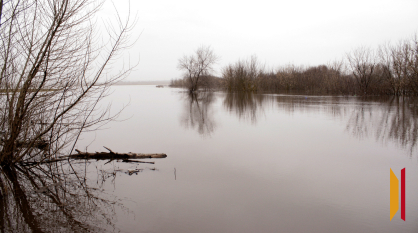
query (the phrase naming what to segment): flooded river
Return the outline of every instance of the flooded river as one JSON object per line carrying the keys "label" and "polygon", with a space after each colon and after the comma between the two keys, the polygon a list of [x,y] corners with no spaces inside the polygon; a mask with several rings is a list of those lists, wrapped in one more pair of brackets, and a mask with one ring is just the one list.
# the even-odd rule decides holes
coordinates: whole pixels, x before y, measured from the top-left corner
{"label": "flooded river", "polygon": [[[68,220],[60,225],[53,218],[54,214],[47,204],[39,204],[30,217],[23,214],[10,217],[26,227],[16,229],[33,230],[31,220],[40,214],[51,218],[37,218],[37,229],[48,231],[59,229],[64,231],[167,232],[418,232],[418,155],[417,148],[418,126],[418,99],[399,99],[391,97],[353,97],[264,94],[233,94],[221,92],[207,92],[191,95],[181,89],[150,86],[115,86],[106,101],[111,102],[113,113],[126,106],[118,120],[103,126],[100,130],[83,134],[76,148],[83,151],[105,151],[103,145],[116,152],[155,153],[166,153],[168,158],[144,160],[156,164],[142,164],[100,161],[94,162],[74,161],[74,169],[85,173],[83,186],[73,180],[68,183],[68,189],[74,190],[87,186],[92,190],[82,189],[79,199],[70,201],[74,221],[81,222],[80,228],[62,227],[77,224]],[[390,194],[389,172],[391,168],[400,181],[402,167],[406,169],[406,221],[400,220],[401,210],[389,221]],[[38,199],[48,195],[32,193]],[[69,174],[73,174],[66,165],[62,165]],[[44,203],[51,203],[47,197]],[[53,189],[61,185],[48,187]]]}

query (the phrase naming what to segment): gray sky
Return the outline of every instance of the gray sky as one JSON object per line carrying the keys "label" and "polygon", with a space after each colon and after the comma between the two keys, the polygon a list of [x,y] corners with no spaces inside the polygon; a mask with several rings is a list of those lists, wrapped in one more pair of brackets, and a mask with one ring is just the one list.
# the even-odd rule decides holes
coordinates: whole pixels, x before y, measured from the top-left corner
{"label": "gray sky", "polygon": [[[402,39],[410,38],[418,32],[418,0],[352,0],[348,1],[326,0],[248,1],[242,0],[238,1],[218,0],[207,1],[185,0],[166,0],[136,1],[132,0],[130,4],[131,12],[138,14],[138,22],[135,28],[134,36],[142,33],[134,47],[124,53],[130,55],[133,60],[140,56],[140,63],[134,72],[128,77],[126,81],[168,80],[182,77],[182,72],[177,69],[178,58],[191,54],[201,45],[210,45],[220,58],[216,73],[220,76],[220,68],[239,59],[245,59],[255,54],[268,68],[273,68],[291,63],[297,65],[317,65],[343,58],[346,53],[359,46],[368,46],[375,47],[386,42],[396,43]],[[122,15],[126,15],[127,0],[114,1]]]}

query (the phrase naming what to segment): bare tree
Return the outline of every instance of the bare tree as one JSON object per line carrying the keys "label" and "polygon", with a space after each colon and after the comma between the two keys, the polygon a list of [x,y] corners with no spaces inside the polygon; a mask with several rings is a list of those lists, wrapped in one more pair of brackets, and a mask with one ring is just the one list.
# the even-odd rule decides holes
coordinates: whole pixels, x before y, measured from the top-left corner
{"label": "bare tree", "polygon": [[349,65],[351,67],[353,76],[355,77],[356,82],[363,94],[367,95],[375,76],[375,69],[377,64],[375,55],[373,50],[369,48],[364,47],[360,47],[352,52],[347,54]]}
{"label": "bare tree", "polygon": [[200,46],[195,52],[195,54],[188,56],[184,55],[183,57],[179,59],[178,64],[178,69],[185,71],[185,77],[189,83],[189,91],[194,92],[198,90],[202,77],[209,77],[213,71],[213,67],[219,59],[214,53],[210,46]]}
{"label": "bare tree", "polygon": [[248,92],[257,91],[258,87],[258,82],[260,77],[265,71],[265,66],[260,63],[255,55],[252,55],[249,59],[245,60],[240,60],[234,64],[226,66],[222,70],[222,76],[226,83],[226,87],[229,91],[233,90],[240,91],[244,91]]}
{"label": "bare tree", "polygon": [[[131,68],[115,72],[108,69],[112,59],[123,49],[128,47],[127,35],[133,26],[129,16],[124,21],[116,13],[116,24],[107,24],[107,34],[101,36],[97,27],[95,15],[103,4],[92,0],[11,0],[1,1],[0,30],[0,65],[0,164],[8,164],[24,161],[41,161],[52,157],[70,153],[79,137],[80,133],[110,119],[108,111],[100,112],[96,108],[100,100],[105,97],[111,84],[128,74]],[[104,39],[108,42],[100,43]]]}
{"label": "bare tree", "polygon": [[350,79],[345,78],[344,69],[345,71],[345,65],[343,60],[335,60],[327,64],[327,66],[329,70],[326,75],[326,81],[325,81],[327,92],[334,93],[348,93],[352,90],[350,90],[350,86],[352,86],[349,82]]}
{"label": "bare tree", "polygon": [[406,70],[410,87],[415,94],[417,94],[418,92],[418,42],[417,33],[412,40],[410,40],[408,44],[404,46],[403,54],[404,60],[406,60],[407,67]]}
{"label": "bare tree", "polygon": [[389,86],[390,90],[393,94],[398,95],[400,94],[400,88],[401,80],[398,74],[395,64],[395,53],[393,48],[391,45],[387,43],[388,44],[380,45],[378,51],[381,68],[381,74],[383,78]]}

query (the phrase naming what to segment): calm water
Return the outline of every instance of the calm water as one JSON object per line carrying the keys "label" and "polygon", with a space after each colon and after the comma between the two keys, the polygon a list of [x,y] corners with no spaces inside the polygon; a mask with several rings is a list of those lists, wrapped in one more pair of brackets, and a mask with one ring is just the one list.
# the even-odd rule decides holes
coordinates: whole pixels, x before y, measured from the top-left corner
{"label": "calm water", "polygon": [[[79,150],[104,151],[103,145],[117,152],[165,153],[169,156],[164,159],[154,159],[155,164],[135,164],[95,162],[77,164],[77,168],[86,170],[88,182],[112,203],[102,210],[94,210],[92,214],[102,213],[106,215],[103,227],[110,231],[133,232],[418,232],[418,157],[416,145],[418,129],[418,101],[409,99],[342,97],[291,95],[241,95],[218,92],[190,96],[181,89],[159,88],[152,86],[116,86],[109,98],[115,111],[130,102],[119,118],[120,122],[113,122],[96,132],[85,134],[78,145]],[[389,222],[389,171],[391,167],[400,180],[400,170],[406,167],[406,222],[400,220],[400,209],[393,219]],[[143,169],[138,174],[128,175],[126,171],[133,168]]]}

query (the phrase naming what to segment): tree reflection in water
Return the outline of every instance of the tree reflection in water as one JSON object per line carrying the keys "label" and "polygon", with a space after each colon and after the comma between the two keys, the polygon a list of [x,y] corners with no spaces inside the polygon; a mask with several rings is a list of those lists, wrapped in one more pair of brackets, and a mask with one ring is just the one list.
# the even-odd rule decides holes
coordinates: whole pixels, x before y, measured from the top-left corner
{"label": "tree reflection in water", "polygon": [[356,104],[352,112],[347,125],[347,130],[353,135],[358,138],[369,137],[373,137],[378,141],[385,143],[389,141],[393,141],[398,145],[408,150],[411,156],[417,145],[418,127],[418,98],[398,97],[391,97],[389,98],[370,98]]}
{"label": "tree reflection in water", "polygon": [[391,141],[404,148],[409,150],[411,156],[417,145],[418,133],[418,98],[408,97],[366,97],[360,98],[354,97],[332,96],[314,96],[292,95],[276,95],[244,93],[226,93],[223,105],[228,112],[234,112],[239,119],[250,120],[254,125],[257,121],[259,116],[265,114],[265,110],[269,108],[277,108],[279,111],[291,113],[298,112],[309,113],[320,112],[329,115],[335,119],[339,119],[346,122],[346,128],[347,132],[359,139],[368,137],[372,137],[379,141],[386,143]]}
{"label": "tree reflection in water", "polygon": [[264,108],[268,103],[272,103],[273,98],[269,95],[237,92],[239,93],[232,93],[228,92],[223,102],[223,106],[227,109],[228,112],[232,112],[236,114],[239,119],[248,120],[253,124],[257,124],[257,119],[260,114],[264,114]]}
{"label": "tree reflection in water", "polygon": [[213,92],[206,91],[204,92],[199,92],[191,93],[187,92],[184,96],[185,106],[183,114],[181,118],[181,125],[187,129],[191,128],[197,130],[198,133],[204,137],[209,136],[213,133],[216,127],[216,123],[214,119],[214,114],[213,105],[215,97]]}
{"label": "tree reflection in water", "polygon": [[76,171],[68,164],[61,162],[34,166],[2,166],[0,172],[0,226],[1,232],[98,232],[107,231],[110,229],[116,230],[112,221],[115,217],[115,209],[116,203],[100,191],[99,187],[94,187],[89,185],[85,173]]}

